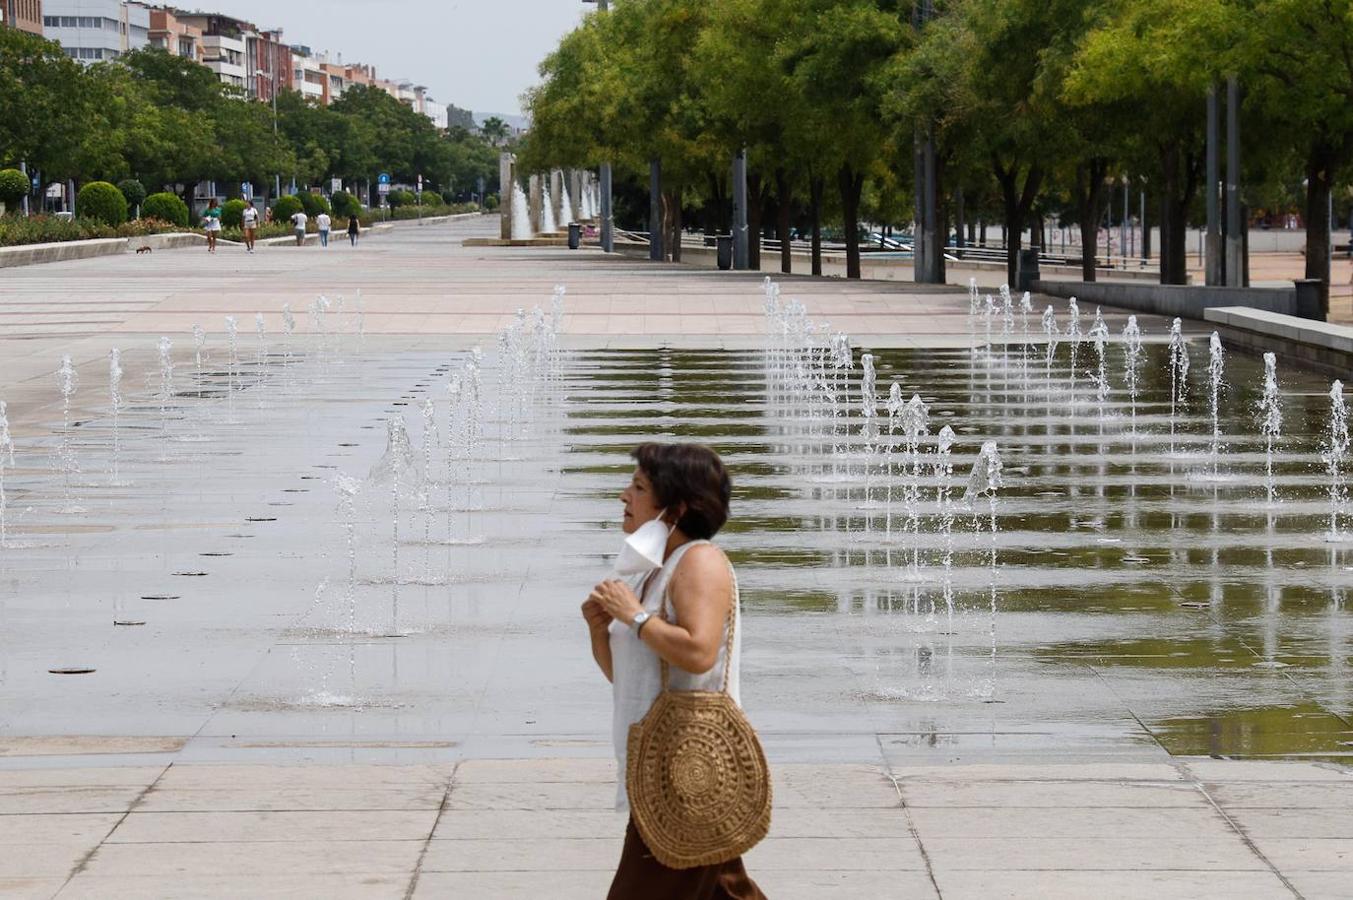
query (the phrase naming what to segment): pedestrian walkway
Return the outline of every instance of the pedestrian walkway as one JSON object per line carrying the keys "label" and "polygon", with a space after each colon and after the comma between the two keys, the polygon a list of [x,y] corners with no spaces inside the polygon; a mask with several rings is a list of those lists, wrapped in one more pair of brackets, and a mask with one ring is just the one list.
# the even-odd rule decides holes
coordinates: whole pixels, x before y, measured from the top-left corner
{"label": "pedestrian walkway", "polygon": [[[458,765],[196,765],[60,766],[0,771],[0,897],[73,898],[317,897],[340,898],[462,897],[588,900],[603,897],[620,850],[624,821],[613,809],[614,763],[592,759],[468,760]],[[1345,898],[1353,871],[1353,776],[1315,763],[1256,763],[1200,759],[1160,765],[963,766],[889,769],[881,765],[776,765],[772,835],[748,856],[748,867],[770,896],[781,900],[856,898],[1210,898]]]}

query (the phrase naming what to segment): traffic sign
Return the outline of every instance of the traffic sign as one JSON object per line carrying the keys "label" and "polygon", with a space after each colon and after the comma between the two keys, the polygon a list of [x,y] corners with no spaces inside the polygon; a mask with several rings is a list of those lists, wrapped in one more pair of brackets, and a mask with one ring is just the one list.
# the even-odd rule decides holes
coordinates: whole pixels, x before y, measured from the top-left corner
{"label": "traffic sign", "polygon": [[384,187],[391,184],[391,175],[383,172],[378,175],[378,184]]}
{"label": "traffic sign", "polygon": [[389,183],[385,182],[378,183],[378,193],[382,195],[388,194],[390,191],[390,187]]}

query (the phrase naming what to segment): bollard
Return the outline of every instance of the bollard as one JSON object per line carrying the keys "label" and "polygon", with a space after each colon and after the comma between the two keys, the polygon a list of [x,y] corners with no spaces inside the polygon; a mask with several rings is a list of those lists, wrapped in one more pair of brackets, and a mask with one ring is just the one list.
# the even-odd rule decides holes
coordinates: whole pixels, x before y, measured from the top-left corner
{"label": "bollard", "polygon": [[1019,252],[1017,274],[1017,291],[1032,291],[1034,282],[1040,278],[1039,261],[1039,251],[1036,247],[1031,249],[1021,249]]}
{"label": "bollard", "polygon": [[1296,300],[1296,315],[1302,318],[1325,322],[1325,315],[1320,305],[1320,290],[1322,283],[1322,279],[1298,279],[1294,281]]}
{"label": "bollard", "polygon": [[579,249],[581,241],[581,225],[577,222],[568,224],[568,249],[575,250]]}
{"label": "bollard", "polygon": [[717,266],[719,270],[726,271],[732,269],[733,257],[733,239],[731,235],[719,235],[716,239],[716,254]]}

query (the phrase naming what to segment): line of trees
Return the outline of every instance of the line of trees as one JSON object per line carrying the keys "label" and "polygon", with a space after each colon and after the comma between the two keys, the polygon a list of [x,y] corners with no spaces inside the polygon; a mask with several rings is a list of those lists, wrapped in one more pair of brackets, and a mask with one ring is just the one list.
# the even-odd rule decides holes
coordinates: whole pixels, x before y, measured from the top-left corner
{"label": "line of trees", "polygon": [[333,177],[348,183],[372,181],[384,170],[398,182],[413,183],[421,173],[428,186],[451,196],[477,190],[477,179],[484,177],[487,192],[497,190],[498,152],[485,137],[462,126],[441,133],[430,120],[380,90],[356,85],[328,107],[310,104],[298,92],[282,92],[275,105],[254,102],[222,84],[208,68],[152,47],[85,68],[67,57],[58,44],[12,29],[0,29],[0,169],[24,162],[48,182],[137,179],[154,190],[179,184],[186,199],[198,181],[249,182],[269,191],[276,175],[300,185],[327,185]]}
{"label": "line of trees", "polygon": [[592,13],[540,66],[542,82],[526,96],[533,123],[521,159],[529,169],[594,166],[607,159],[639,184],[654,159],[662,160],[664,223],[677,256],[684,210],[713,230],[728,229],[730,158],[741,147],[748,151],[749,219],[755,236],[771,221],[780,236],[802,225],[814,233],[814,271],[820,271],[816,239],[824,222],[840,222],[847,242],[849,276],[859,277],[858,223],[913,221],[917,142],[934,141],[940,222],[953,223],[961,203],[966,218],[1004,224],[1011,281],[1023,230],[1036,242],[1049,218],[1082,228],[1085,278],[1093,280],[1095,236],[1113,191],[1127,179],[1151,198],[1149,217],[1162,228],[1161,279],[1168,284],[1185,280],[1185,228],[1203,218],[1206,97],[1210,86],[1234,74],[1244,86],[1244,198],[1251,210],[1301,210],[1308,227],[1307,276],[1325,278],[1327,204],[1353,156],[1353,0],[719,0],[615,0],[609,13]]}

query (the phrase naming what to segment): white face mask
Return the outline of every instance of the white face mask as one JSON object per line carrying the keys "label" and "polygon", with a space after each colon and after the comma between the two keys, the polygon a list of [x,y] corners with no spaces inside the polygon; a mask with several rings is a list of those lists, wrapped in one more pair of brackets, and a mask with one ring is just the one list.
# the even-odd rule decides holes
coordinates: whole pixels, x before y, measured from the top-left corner
{"label": "white face mask", "polygon": [[616,573],[623,576],[641,575],[662,567],[667,543],[672,530],[663,520],[661,511],[659,516],[643,524],[633,533],[627,536],[617,557],[614,568]]}

